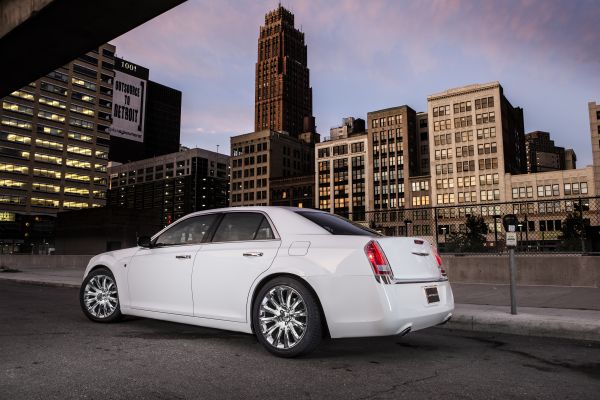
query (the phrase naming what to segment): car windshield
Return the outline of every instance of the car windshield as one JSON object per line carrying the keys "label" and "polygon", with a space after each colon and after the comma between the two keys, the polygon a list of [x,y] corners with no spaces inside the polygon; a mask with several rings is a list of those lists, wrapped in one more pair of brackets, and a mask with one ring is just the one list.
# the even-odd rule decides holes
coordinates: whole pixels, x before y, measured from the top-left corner
{"label": "car windshield", "polygon": [[383,235],[369,228],[348,220],[337,215],[323,212],[309,211],[296,211],[296,213],[313,222],[334,235],[347,235],[370,236],[383,236]]}

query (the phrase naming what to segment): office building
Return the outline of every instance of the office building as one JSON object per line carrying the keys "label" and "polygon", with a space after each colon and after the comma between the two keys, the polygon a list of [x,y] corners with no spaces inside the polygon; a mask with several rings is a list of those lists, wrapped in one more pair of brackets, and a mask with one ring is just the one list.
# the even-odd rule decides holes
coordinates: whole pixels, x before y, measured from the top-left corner
{"label": "office building", "polygon": [[115,58],[115,90],[113,96],[113,110],[112,123],[109,130],[111,137],[109,157],[110,161],[125,163],[173,153],[179,151],[180,141],[181,107],[182,95],[180,91],[149,80],[149,69],[120,58]]}
{"label": "office building", "polygon": [[441,205],[481,203],[509,200],[505,192],[505,173],[520,174],[527,171],[522,109],[513,107],[505,96],[501,85],[497,82],[483,84],[476,84],[445,91],[428,97],[429,141],[430,145],[432,205]]}
{"label": "office building", "polygon": [[289,178],[309,175],[314,177],[314,143],[307,143],[282,132],[266,130],[235,136],[230,138],[231,148],[231,206],[270,205],[271,192],[270,181],[274,179]]}
{"label": "office building", "polygon": [[258,41],[258,56],[256,66],[255,99],[255,132],[267,130],[289,133],[293,137],[297,137],[303,131],[304,117],[312,117],[312,91],[309,81],[309,70],[307,66],[307,47],[305,43],[304,33],[294,27],[294,15],[289,11],[280,5],[275,10],[266,14],[264,26],[261,26]]}
{"label": "office building", "polygon": [[281,178],[271,179],[269,184],[270,198],[269,204],[273,206],[285,206],[303,208],[314,208],[314,187],[315,177],[313,173],[309,175],[287,178]]}
{"label": "office building", "polygon": [[[296,178],[294,194],[304,193],[306,179],[314,178],[314,144],[320,140],[312,113],[312,90],[309,84],[309,72],[307,66],[307,48],[304,41],[304,34],[295,28],[293,14],[280,5],[277,9],[266,14],[265,25],[261,26],[258,44],[258,60],[256,67],[255,132],[231,137],[231,206],[254,205],[268,205],[288,201],[282,197],[290,195],[282,187],[281,179]],[[296,201],[304,204],[305,200],[297,198]],[[276,180],[272,189],[271,180]]]}
{"label": "office building", "polygon": [[155,208],[160,210],[161,220],[165,226],[191,212],[216,208],[227,207],[229,202],[229,156],[202,149],[195,148],[189,150],[119,165],[109,167],[110,183],[107,198],[107,205],[114,207],[124,207],[141,210]]}
{"label": "office building", "polygon": [[2,99],[2,108],[0,112],[0,228],[3,251],[10,252],[20,251],[35,252],[38,245],[47,246],[52,241],[54,217],[58,211],[104,206],[107,183],[107,162],[110,139],[107,131],[111,124],[115,46],[106,44],[53,71]]}
{"label": "office building", "polygon": [[[346,118],[341,128],[331,128],[331,138],[315,145],[315,169],[317,178],[315,184],[315,208],[327,211],[350,218],[356,221],[364,221],[366,216],[368,198],[372,198],[372,190],[367,184],[367,176],[372,173],[372,158],[367,134],[364,130],[364,124],[355,124],[356,120],[352,118]],[[363,128],[361,133],[359,128]]]}
{"label": "office building", "polygon": [[588,105],[592,149],[593,167],[594,168],[595,194],[600,196],[600,104],[593,102],[589,102]]}
{"label": "office building", "polygon": [[372,173],[367,175],[367,187],[373,188],[373,195],[367,198],[367,210],[382,210],[394,208],[408,207],[405,191],[405,184],[408,184],[408,177],[412,175],[416,177],[419,173],[416,145],[417,125],[416,112],[411,108],[405,105],[371,112],[367,113],[368,139],[373,165]]}
{"label": "office building", "polygon": [[[527,173],[539,172],[543,172],[568,169],[566,165],[566,150],[562,147],[555,146],[554,141],[550,139],[550,133],[541,131],[535,131],[525,134],[525,140],[527,167]],[[574,156],[574,152],[570,149],[571,155]]]}

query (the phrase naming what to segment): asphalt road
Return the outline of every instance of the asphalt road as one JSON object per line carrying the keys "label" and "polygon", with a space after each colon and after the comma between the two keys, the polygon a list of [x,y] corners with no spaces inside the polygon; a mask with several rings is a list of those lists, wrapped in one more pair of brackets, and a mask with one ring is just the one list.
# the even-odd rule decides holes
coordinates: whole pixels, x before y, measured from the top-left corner
{"label": "asphalt road", "polygon": [[391,337],[325,341],[312,355],[299,359],[281,359],[271,356],[249,335],[144,319],[131,319],[115,324],[95,324],[86,319],[80,311],[75,289],[37,286],[0,281],[0,399],[135,399],[183,399],[187,398],[218,399],[303,399],[343,398],[348,399],[436,398],[445,399],[597,399],[600,392],[600,346],[577,342],[505,335],[476,334],[439,328],[412,333],[403,338]]}

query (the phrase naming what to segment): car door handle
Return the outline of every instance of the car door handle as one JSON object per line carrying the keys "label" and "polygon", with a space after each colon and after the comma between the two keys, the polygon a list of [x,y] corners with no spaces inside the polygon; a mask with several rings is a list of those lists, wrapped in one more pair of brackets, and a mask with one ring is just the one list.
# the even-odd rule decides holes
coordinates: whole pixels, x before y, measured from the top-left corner
{"label": "car door handle", "polygon": [[247,257],[259,257],[263,256],[263,253],[261,252],[246,252],[242,254],[244,255],[242,256]]}
{"label": "car door handle", "polygon": [[191,255],[176,255],[175,258],[178,259],[191,259]]}

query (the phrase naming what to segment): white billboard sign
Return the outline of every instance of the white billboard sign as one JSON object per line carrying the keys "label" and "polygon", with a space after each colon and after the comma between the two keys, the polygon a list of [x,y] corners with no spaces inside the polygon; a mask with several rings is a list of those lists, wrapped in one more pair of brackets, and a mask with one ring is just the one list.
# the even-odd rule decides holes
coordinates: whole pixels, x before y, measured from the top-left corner
{"label": "white billboard sign", "polygon": [[[147,80],[132,74],[136,72],[137,66],[117,59],[123,65],[119,67],[117,62],[115,66],[115,76],[113,86],[112,124],[109,130],[111,136],[142,142],[144,141],[144,131],[145,109],[147,86]],[[131,74],[123,70],[132,70]]]}

